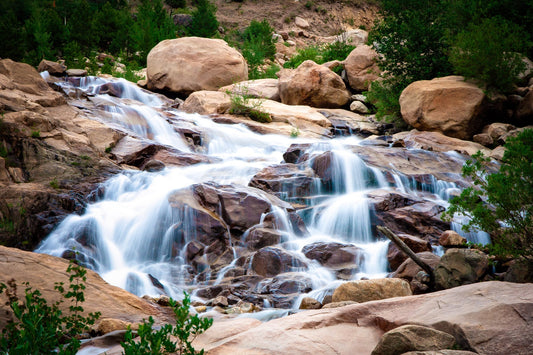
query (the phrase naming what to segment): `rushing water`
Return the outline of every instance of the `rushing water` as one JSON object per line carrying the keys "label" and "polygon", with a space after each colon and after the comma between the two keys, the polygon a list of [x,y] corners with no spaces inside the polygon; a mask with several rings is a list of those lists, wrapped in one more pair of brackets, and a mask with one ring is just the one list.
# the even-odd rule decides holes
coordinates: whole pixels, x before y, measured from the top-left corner
{"label": "rushing water", "polygon": [[[177,211],[169,205],[168,197],[172,192],[198,183],[209,182],[247,186],[252,177],[262,169],[283,162],[283,154],[292,143],[309,143],[310,162],[324,152],[332,152],[332,180],[327,190],[317,184],[302,215],[310,234],[298,237],[292,229],[286,210],[275,206],[271,207],[286,250],[299,259],[306,259],[301,251],[304,246],[317,242],[338,242],[355,246],[362,250],[363,256],[358,269],[348,279],[383,277],[388,273],[387,255],[388,241],[377,240],[371,229],[371,213],[366,192],[378,188],[394,189],[413,194],[433,194],[431,198],[445,206],[450,192],[458,188],[453,184],[434,179],[428,183],[421,184],[398,173],[393,174],[394,183],[390,183],[379,169],[367,166],[359,157],[346,147],[359,143],[356,137],[320,141],[256,134],[241,125],[224,125],[215,123],[207,117],[162,108],[163,100],[122,80],[114,80],[121,94],[120,99],[101,92],[110,81],[99,78],[81,79],[77,88],[64,84],[66,91],[82,93],[89,96],[96,108],[98,119],[126,131],[129,135],[168,146],[183,152],[193,152],[188,144],[173,128],[181,125],[192,126],[202,134],[201,153],[210,158],[210,162],[184,167],[167,168],[159,172],[125,171],[113,177],[103,184],[105,193],[98,201],[89,205],[83,215],[72,215],[65,219],[38,248],[38,252],[61,256],[68,251],[76,251],[79,259],[99,273],[108,282],[139,295],[157,296],[164,292],[173,297],[179,297],[184,289],[190,290],[199,284],[216,284],[222,282],[226,273],[234,267],[238,256],[234,248],[234,261],[223,268],[215,276],[206,271],[206,280],[200,281],[187,277],[189,267],[185,261],[185,245],[196,238],[193,211],[186,209]],[[326,269],[315,261],[306,260],[308,267],[294,270],[311,280],[312,288],[310,295],[320,300],[341,282],[332,270]],[[175,229],[181,229],[185,241],[176,247],[174,237]],[[468,237],[473,241],[486,243],[476,234]],[[294,192],[282,191],[281,195],[290,198]]]}

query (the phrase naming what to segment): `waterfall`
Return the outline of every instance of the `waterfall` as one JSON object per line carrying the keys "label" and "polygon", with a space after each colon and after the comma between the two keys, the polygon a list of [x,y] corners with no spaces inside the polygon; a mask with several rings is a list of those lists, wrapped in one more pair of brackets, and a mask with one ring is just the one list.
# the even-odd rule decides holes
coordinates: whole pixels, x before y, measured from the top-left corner
{"label": "waterfall", "polygon": [[[264,228],[279,233],[280,242],[272,248],[293,260],[287,272],[305,293],[320,301],[342,282],[364,278],[386,277],[388,270],[387,255],[388,241],[378,239],[372,228],[372,214],[367,195],[374,189],[392,189],[429,198],[444,204],[456,187],[453,183],[438,180],[431,176],[422,184],[398,172],[391,172],[392,181],[379,169],[368,165],[350,149],[361,141],[356,137],[347,137],[324,141],[254,133],[243,125],[227,125],[215,123],[208,117],[196,114],[187,114],[166,106],[165,100],[123,80],[112,80],[90,77],[59,84],[72,97],[87,97],[94,107],[92,114],[98,120],[124,131],[129,135],[186,153],[204,154],[210,162],[180,167],[169,167],[157,172],[129,170],[117,174],[102,184],[103,196],[87,206],[83,215],[70,215],[41,243],[36,251],[62,257],[76,257],[79,261],[97,272],[108,282],[138,295],[157,296],[164,293],[179,299],[183,290],[193,291],[197,288],[221,284],[228,276],[249,271],[252,263],[251,253],[243,243],[252,228]],[[283,154],[292,143],[307,144],[310,157],[305,164],[307,169],[313,169],[313,164],[323,157],[331,160],[330,169],[308,192],[304,199],[294,199],[299,205],[295,212],[289,204],[247,187],[251,179],[263,169],[283,162]],[[216,200],[209,211],[190,195],[195,187],[207,183],[211,186],[231,186],[245,189],[251,197],[269,204],[257,225],[244,231],[212,216],[223,207]],[[326,265],[306,256],[306,249],[317,245],[341,249],[342,261],[339,265]],[[220,243],[203,247],[193,244],[206,237],[199,225],[199,219],[212,217],[220,237]],[[201,134],[201,144],[194,148],[176,132],[176,127],[192,127]],[[218,268],[210,268],[206,260],[211,257],[208,250],[227,247],[227,252],[214,254],[221,262]],[[278,192],[289,201],[296,194],[287,187]],[[297,232],[295,215],[302,219],[307,231]],[[171,201],[175,193],[181,194],[187,203]],[[190,259],[193,253],[197,258],[193,264]],[[263,298],[264,304],[271,304],[267,298]],[[292,305],[298,306],[298,298]]]}

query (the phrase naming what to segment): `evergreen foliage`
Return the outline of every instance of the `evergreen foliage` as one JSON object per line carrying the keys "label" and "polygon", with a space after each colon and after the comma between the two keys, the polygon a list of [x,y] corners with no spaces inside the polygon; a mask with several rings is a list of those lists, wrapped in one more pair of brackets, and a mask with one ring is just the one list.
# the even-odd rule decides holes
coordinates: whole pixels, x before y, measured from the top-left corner
{"label": "evergreen foliage", "polygon": [[273,32],[274,30],[266,20],[260,21],[252,20],[249,26],[243,31],[242,36],[243,43],[242,46],[242,53],[248,64],[249,68],[249,75],[250,79],[257,79],[261,77],[262,73],[259,68],[265,61],[265,59],[273,60],[276,52],[275,44],[272,38]]}
{"label": "evergreen foliage", "polygon": [[473,228],[483,230],[491,234],[494,249],[503,254],[511,254],[532,257],[533,253],[533,129],[526,129],[516,137],[508,139],[500,170],[496,173],[489,174],[487,167],[490,160],[480,152],[472,156],[473,160],[468,160],[463,167],[463,175],[472,179],[474,186],[463,190],[460,196],[453,198],[450,206],[444,216],[451,219],[456,212],[468,216],[471,220],[462,228],[468,231]]}
{"label": "evergreen foliage", "polygon": [[383,83],[373,86],[367,95],[378,109],[378,117],[401,117],[397,101],[402,90],[413,81],[430,79],[453,74],[457,74],[481,80],[490,88],[500,91],[508,91],[517,80],[517,75],[523,67],[519,58],[524,54],[533,55],[533,49],[529,29],[533,24],[533,1],[490,0],[484,1],[458,0],[407,0],[403,1],[389,0],[381,0],[381,19],[374,27],[370,33],[369,41],[381,56],[379,66],[385,74]]}
{"label": "evergreen foliage", "polygon": [[187,29],[187,33],[189,36],[193,36],[210,38],[214,36],[218,31],[219,23],[216,17],[216,6],[208,0],[197,0],[196,3],[197,8],[192,12],[192,19],[191,23]]}

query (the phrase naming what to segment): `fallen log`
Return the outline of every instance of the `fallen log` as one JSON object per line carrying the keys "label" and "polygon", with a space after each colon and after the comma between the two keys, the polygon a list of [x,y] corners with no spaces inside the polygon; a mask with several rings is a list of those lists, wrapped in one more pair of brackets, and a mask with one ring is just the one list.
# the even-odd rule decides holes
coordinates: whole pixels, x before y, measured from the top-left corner
{"label": "fallen log", "polygon": [[428,285],[431,290],[434,288],[434,280],[435,282],[434,272],[433,268],[421,259],[395,234],[388,228],[383,226],[377,226],[377,230],[380,232],[397,245],[399,249],[403,252],[409,257],[429,275],[429,285]]}

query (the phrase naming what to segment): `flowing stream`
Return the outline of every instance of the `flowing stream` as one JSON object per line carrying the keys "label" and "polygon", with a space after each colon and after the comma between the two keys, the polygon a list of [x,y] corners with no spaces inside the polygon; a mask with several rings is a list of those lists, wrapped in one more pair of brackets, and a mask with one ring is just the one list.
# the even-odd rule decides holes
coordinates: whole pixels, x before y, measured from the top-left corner
{"label": "flowing stream", "polygon": [[[458,188],[452,183],[435,180],[422,186],[399,173],[393,174],[394,182],[390,182],[379,169],[368,166],[347,147],[359,144],[360,139],[352,136],[319,141],[274,135],[262,135],[254,133],[242,125],[227,125],[214,123],[210,118],[196,114],[186,114],[175,109],[163,108],[163,101],[156,95],[146,92],[123,80],[112,81],[120,90],[121,99],[102,92],[109,80],[98,78],[84,78],[75,86],[68,83],[63,84],[65,91],[87,94],[99,111],[91,113],[102,121],[119,128],[133,137],[163,145],[185,153],[203,154],[207,162],[183,167],[169,167],[157,172],[127,170],[111,178],[103,184],[104,194],[96,202],[89,204],[83,215],[70,215],[38,247],[37,252],[60,256],[68,252],[78,253],[77,258],[96,271],[108,282],[138,295],[158,296],[163,293],[175,298],[181,298],[183,290],[194,291],[197,286],[220,284],[239,258],[238,250],[233,248],[233,261],[213,275],[206,269],[202,280],[190,276],[190,269],[185,256],[187,243],[195,240],[197,233],[194,211],[187,209],[177,211],[170,206],[168,197],[175,191],[200,183],[213,182],[220,185],[247,186],[253,176],[266,167],[278,164],[283,161],[283,154],[292,143],[308,143],[311,159],[325,152],[332,152],[332,180],[327,190],[318,181],[308,196],[295,196],[293,191],[284,191],[280,194],[288,201],[305,197],[306,207],[298,212],[304,220],[309,233],[304,236],[294,234],[286,209],[274,206],[270,209],[276,217],[276,226],[282,235],[282,247],[289,253],[306,262],[308,267],[291,270],[311,280],[312,290],[303,292],[321,301],[329,291],[344,280],[353,279],[385,277],[388,272],[387,252],[388,241],[377,239],[372,230],[372,213],[367,197],[368,191],[379,188],[396,190],[416,195],[423,194],[445,206],[450,191]],[[308,260],[302,252],[304,246],[317,242],[349,244],[361,249],[359,268],[351,270],[340,279],[336,273],[313,260]],[[181,126],[193,127],[201,132],[202,143],[195,151],[174,129]],[[487,243],[486,235],[475,234],[467,236],[471,241]],[[176,228],[180,230],[185,239],[177,245],[174,237]],[[232,232],[228,231],[231,245]]]}

